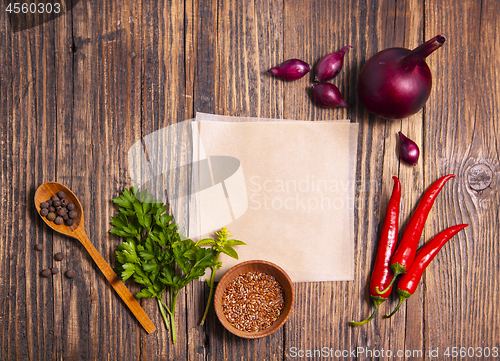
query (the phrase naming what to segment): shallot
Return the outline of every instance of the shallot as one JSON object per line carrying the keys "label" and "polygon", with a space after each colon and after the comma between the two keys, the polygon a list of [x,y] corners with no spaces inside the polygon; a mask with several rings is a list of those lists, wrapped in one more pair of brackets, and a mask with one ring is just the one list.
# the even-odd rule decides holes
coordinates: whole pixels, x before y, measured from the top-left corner
{"label": "shallot", "polygon": [[314,99],[320,106],[331,108],[332,107],[347,107],[351,106],[343,98],[339,89],[334,85],[330,83],[321,83],[315,84],[311,87],[311,91]]}
{"label": "shallot", "polygon": [[272,68],[268,70],[271,74],[287,80],[296,80],[301,78],[309,72],[311,68],[309,64],[299,59],[290,59],[277,66]]}
{"label": "shallot", "polygon": [[319,62],[316,68],[316,74],[315,79],[321,82],[332,79],[339,74],[342,68],[343,64],[343,60],[346,50],[353,47],[349,45],[344,47],[338,52],[329,54],[323,57]]}
{"label": "shallot", "polygon": [[416,143],[412,140],[408,138],[401,132],[399,132],[400,144],[399,149],[399,153],[402,160],[409,164],[413,165],[417,164],[419,156],[419,148]]}

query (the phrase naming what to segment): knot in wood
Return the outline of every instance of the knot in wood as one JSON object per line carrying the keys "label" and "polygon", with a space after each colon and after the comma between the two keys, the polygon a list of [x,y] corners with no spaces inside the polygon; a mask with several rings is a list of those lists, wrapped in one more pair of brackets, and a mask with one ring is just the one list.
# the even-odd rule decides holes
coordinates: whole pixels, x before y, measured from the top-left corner
{"label": "knot in wood", "polygon": [[493,173],[491,169],[487,164],[480,163],[471,167],[468,172],[467,178],[469,186],[474,190],[479,192],[485,189],[490,185],[492,181]]}

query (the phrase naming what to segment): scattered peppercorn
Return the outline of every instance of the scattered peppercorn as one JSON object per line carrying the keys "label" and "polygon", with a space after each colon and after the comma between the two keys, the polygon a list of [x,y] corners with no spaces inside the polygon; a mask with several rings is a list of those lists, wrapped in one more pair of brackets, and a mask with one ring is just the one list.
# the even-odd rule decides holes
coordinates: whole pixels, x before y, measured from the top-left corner
{"label": "scattered peppercorn", "polygon": [[57,267],[52,267],[51,272],[53,274],[57,274],[59,270],[58,269]]}
{"label": "scattered peppercorn", "polygon": [[43,248],[43,244],[37,244],[35,247],[35,248],[37,251],[41,251]]}
{"label": "scattered peppercorn", "polygon": [[44,269],[41,273],[42,276],[46,278],[47,278],[51,277],[52,273],[50,269]]}
{"label": "scattered peppercorn", "polygon": [[76,271],[74,270],[69,270],[67,271],[66,272],[66,277],[72,279],[70,278],[74,278],[76,275]]}
{"label": "scattered peppercorn", "polygon": [[40,206],[42,209],[46,208],[50,207],[49,206],[48,202],[42,202],[40,205]]}
{"label": "scattered peppercorn", "polygon": [[49,212],[47,208],[42,208],[40,212],[41,216],[45,217],[47,216]]}
{"label": "scattered peppercorn", "polygon": [[50,221],[54,221],[56,218],[56,214],[53,212],[49,212],[46,218]]}
{"label": "scattered peppercorn", "polygon": [[64,254],[61,252],[59,252],[55,254],[54,257],[56,261],[62,261],[64,258]]}

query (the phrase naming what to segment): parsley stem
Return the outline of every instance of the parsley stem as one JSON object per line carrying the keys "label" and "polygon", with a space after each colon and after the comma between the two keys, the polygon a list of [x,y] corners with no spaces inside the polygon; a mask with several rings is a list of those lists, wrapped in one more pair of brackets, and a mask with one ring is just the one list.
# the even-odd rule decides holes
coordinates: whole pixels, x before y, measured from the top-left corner
{"label": "parsley stem", "polygon": [[179,292],[177,289],[171,288],[171,292],[170,293],[171,297],[170,310],[170,315],[172,334],[172,341],[175,345],[176,340],[175,319],[174,314],[175,316],[175,310],[178,293]]}
{"label": "parsley stem", "polygon": [[[211,301],[213,297],[215,286],[214,287],[215,281],[216,266],[214,266],[210,268],[212,272],[210,281],[209,283],[210,291],[207,303],[202,320],[201,321],[200,325],[203,325],[205,321],[208,314],[208,311],[210,307]],[[220,252],[217,252],[216,259],[215,258],[215,263],[216,265],[219,259]]]}
{"label": "parsley stem", "polygon": [[[169,329],[170,331],[170,326],[162,304],[161,296],[157,296],[157,299],[160,311],[166,327],[168,331]],[[168,311],[168,308],[167,309]]]}

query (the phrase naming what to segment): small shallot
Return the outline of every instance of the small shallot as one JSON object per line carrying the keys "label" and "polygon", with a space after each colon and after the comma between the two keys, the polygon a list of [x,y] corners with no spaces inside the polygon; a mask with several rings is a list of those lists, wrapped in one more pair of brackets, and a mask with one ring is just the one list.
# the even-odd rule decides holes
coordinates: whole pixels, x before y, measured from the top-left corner
{"label": "small shallot", "polygon": [[408,138],[401,132],[399,132],[400,144],[399,149],[399,153],[402,160],[411,165],[417,164],[419,156],[419,148],[415,142]]}
{"label": "small shallot", "polygon": [[343,59],[346,51],[353,46],[345,46],[338,52],[329,54],[323,57],[319,62],[316,68],[316,72],[315,79],[320,82],[326,81],[332,79],[339,74],[342,68],[343,64]]}
{"label": "small shallot", "polygon": [[301,78],[309,72],[311,68],[311,66],[305,62],[299,59],[290,59],[277,66],[273,68],[269,69],[269,73],[281,78],[288,80],[296,80]]}
{"label": "small shallot", "polygon": [[312,94],[316,102],[321,106],[329,108],[334,107],[349,107],[350,105],[349,103],[345,102],[338,88],[334,85],[330,83],[320,83],[312,86],[311,89]]}

